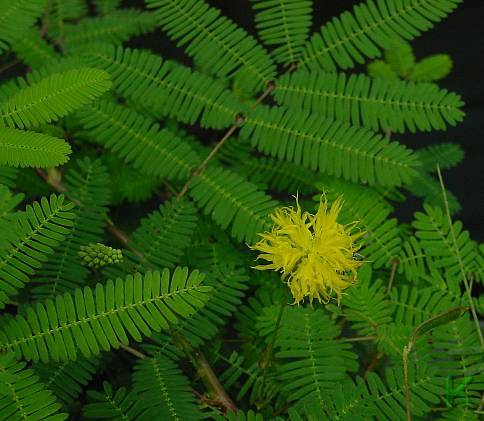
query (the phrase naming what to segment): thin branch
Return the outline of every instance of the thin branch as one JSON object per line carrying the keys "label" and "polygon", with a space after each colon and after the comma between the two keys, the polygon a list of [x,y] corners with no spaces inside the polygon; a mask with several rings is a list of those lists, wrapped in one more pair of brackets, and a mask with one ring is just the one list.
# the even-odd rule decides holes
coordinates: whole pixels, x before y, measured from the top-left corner
{"label": "thin branch", "polygon": [[[189,185],[192,179],[196,177],[201,175],[209,163],[226,142],[233,134],[244,122],[245,118],[241,115],[236,116],[236,122],[230,127],[224,135],[217,143],[211,151],[210,153],[204,160],[192,173],[180,191],[177,197],[179,199],[185,195],[188,190]],[[273,82],[269,82],[267,89],[260,95],[256,101],[251,107],[252,109],[256,107],[275,89],[275,85]]]}
{"label": "thin branch", "polygon": [[342,338],[336,339],[336,342],[356,342],[371,341],[376,340],[376,336],[363,336],[361,337],[354,337]]}
{"label": "thin branch", "polygon": [[127,352],[130,353],[140,359],[147,359],[148,357],[147,355],[127,345],[125,345],[121,344],[120,347],[121,348]]}
{"label": "thin branch", "polygon": [[411,415],[410,398],[410,391],[408,371],[408,358],[410,351],[409,347],[405,346],[402,355],[403,359],[404,377],[405,391],[406,413],[407,421],[411,421],[412,419]]}
{"label": "thin branch", "polygon": [[198,349],[193,349],[190,343],[179,332],[172,332],[172,336],[177,346],[183,350],[194,366],[201,380],[202,380],[213,397],[212,401],[222,408],[227,412],[229,411],[236,412],[237,408],[221,384],[218,379],[203,353]]}
{"label": "thin branch", "polygon": [[460,270],[463,281],[466,291],[472,316],[475,324],[481,346],[481,348],[484,348],[484,340],[482,332],[480,328],[480,324],[477,315],[472,297],[472,291],[467,279],[462,258],[459,251],[456,236],[453,228],[452,219],[450,213],[449,205],[447,195],[439,165],[437,165],[437,170],[439,181],[442,191],[444,203],[450,231],[453,243],[458,260]]}
{"label": "thin branch", "polygon": [[389,295],[390,295],[391,289],[393,285],[393,283],[397,268],[399,264],[399,260],[397,258],[393,258],[392,260],[392,264],[390,276],[387,288],[386,294]]}

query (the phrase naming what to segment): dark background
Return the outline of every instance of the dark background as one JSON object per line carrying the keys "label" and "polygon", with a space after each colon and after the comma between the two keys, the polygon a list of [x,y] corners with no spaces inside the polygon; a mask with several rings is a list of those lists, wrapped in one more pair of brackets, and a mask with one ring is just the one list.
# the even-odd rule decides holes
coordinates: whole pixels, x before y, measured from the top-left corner
{"label": "dark background", "polygon": [[[483,207],[484,201],[482,161],[484,134],[484,42],[483,32],[484,20],[484,0],[465,0],[451,15],[412,42],[417,60],[436,53],[448,53],[455,64],[451,72],[439,85],[462,95],[466,104],[464,110],[468,114],[462,123],[445,131],[438,132],[398,135],[397,139],[413,148],[441,142],[454,142],[460,144],[465,152],[464,161],[458,166],[443,173],[445,186],[454,193],[462,205],[462,209],[455,217],[462,220],[466,229],[470,231],[472,238],[480,242],[484,241]],[[210,4],[222,10],[224,14],[244,28],[251,34],[256,35],[249,0],[208,0]],[[334,0],[330,1],[314,0],[313,32],[326,21],[346,10],[351,10],[358,0]],[[133,41],[136,46],[148,47],[158,52],[166,58],[175,58],[184,62],[188,59],[180,49],[160,32],[155,33]],[[414,210],[421,205],[411,200],[400,212],[399,218],[409,221]],[[144,7],[144,0],[129,0],[124,2],[125,6]],[[365,68],[356,68],[359,72]]]}

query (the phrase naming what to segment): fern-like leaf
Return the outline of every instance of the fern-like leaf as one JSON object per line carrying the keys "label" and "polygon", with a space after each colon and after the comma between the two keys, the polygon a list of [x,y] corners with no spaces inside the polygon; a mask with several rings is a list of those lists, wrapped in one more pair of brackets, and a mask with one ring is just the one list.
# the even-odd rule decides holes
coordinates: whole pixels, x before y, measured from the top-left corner
{"label": "fern-like leaf", "polygon": [[105,101],[100,101],[89,105],[79,112],[78,116],[88,138],[112,150],[120,158],[131,164],[135,168],[148,175],[153,175],[171,180],[187,178],[191,171],[199,162],[197,154],[184,142],[169,130],[160,128],[156,122],[130,109],[114,103]]}
{"label": "fern-like leaf", "polygon": [[145,411],[139,419],[143,419],[147,420],[152,419],[193,421],[201,419],[201,414],[198,409],[188,380],[174,363],[165,357],[160,355],[140,361],[135,365],[135,371],[133,375],[133,391],[138,395],[139,405]]}
{"label": "fern-like leaf", "polygon": [[306,41],[312,20],[312,2],[305,0],[283,0],[276,2],[269,0],[252,0],[252,7],[256,13],[255,16],[255,21],[259,36],[266,45],[275,47],[272,53],[277,62],[287,65],[294,63],[299,59],[302,51],[302,46]]}
{"label": "fern-like leaf", "polygon": [[109,13],[115,10],[120,6],[121,2],[121,0],[94,0],[94,4],[96,8],[96,10],[100,15],[104,15]]}
{"label": "fern-like leaf", "polygon": [[125,9],[123,10],[116,10],[106,15],[98,17],[89,17],[82,20],[76,24],[66,24],[64,28],[64,46],[66,50],[76,51],[84,46],[88,43],[96,42],[100,39],[111,44],[120,44],[128,40],[133,37],[152,31],[156,26],[156,20],[154,14],[133,9]]}
{"label": "fern-like leaf", "polygon": [[396,142],[390,142],[380,136],[365,129],[353,127],[343,123],[322,119],[303,110],[261,107],[251,110],[241,131],[241,137],[251,139],[252,145],[260,151],[281,159],[285,159],[308,168],[353,181],[358,181],[389,186],[395,186],[411,180],[418,162],[410,150]]}
{"label": "fern-like leaf", "polygon": [[[407,419],[405,401],[405,388],[402,367],[387,369],[385,373],[386,382],[374,372],[368,372],[364,380],[358,377],[356,383],[349,381],[335,385],[335,389],[324,396],[322,409],[323,413],[319,419],[328,420],[338,419],[347,421],[356,420],[388,420],[403,421]],[[437,376],[436,372],[428,366],[421,364],[416,367],[410,363],[409,372],[409,382],[411,409],[411,414],[417,417],[421,417],[430,411],[432,407],[439,403],[441,397],[445,392],[443,379]]]}
{"label": "fern-like leaf", "polygon": [[207,68],[213,74],[217,76],[231,75],[241,71],[245,74],[244,81],[248,88],[254,87],[261,88],[273,79],[275,72],[275,66],[266,51],[258,45],[254,38],[227,18],[220,15],[220,11],[210,6],[201,0],[146,0],[147,6],[154,9],[159,24],[169,37],[177,41],[179,46],[185,46],[185,51],[201,65]]}
{"label": "fern-like leaf", "polygon": [[143,410],[139,405],[138,396],[132,391],[127,391],[127,388],[122,387],[115,391],[110,383],[103,381],[103,391],[101,392],[90,390],[86,393],[90,403],[83,406],[83,415],[88,419],[106,419],[112,421],[123,421],[137,419]]}
{"label": "fern-like leaf", "polygon": [[288,307],[284,312],[275,344],[277,348],[275,356],[279,364],[279,378],[283,385],[283,390],[289,394],[291,400],[295,400],[302,406],[322,405],[324,393],[333,387],[335,383],[344,379],[346,371],[355,371],[357,367],[356,355],[350,351],[350,345],[334,341],[335,337],[339,334],[339,330],[323,311],[306,308]]}
{"label": "fern-like leaf", "polygon": [[34,24],[36,20],[40,17],[46,6],[46,0],[17,0],[14,2],[7,0],[0,0],[0,53],[8,49],[8,46],[17,39],[24,35]]}
{"label": "fern-like leaf", "polygon": [[382,78],[373,79],[359,73],[347,76],[343,73],[315,72],[299,71],[283,76],[278,83],[274,96],[280,104],[287,107],[304,108],[329,119],[342,119],[349,123],[375,130],[391,130],[402,134],[405,130],[416,131],[444,130],[449,125],[454,126],[464,118],[463,103],[459,95],[432,84],[419,84]]}
{"label": "fern-like leaf", "polygon": [[111,84],[108,73],[98,69],[82,68],[55,74],[19,92],[0,106],[0,124],[4,126],[27,128],[55,121],[106,92],[110,88]]}
{"label": "fern-like leaf", "polygon": [[54,301],[48,300],[33,307],[28,307],[25,312],[26,316],[19,315],[0,331],[0,351],[11,350],[29,360],[48,362],[49,360],[60,361],[77,358],[80,353],[86,357],[124,345],[128,344],[127,332],[135,341],[141,341],[142,335],[149,336],[155,331],[166,329],[181,317],[188,317],[205,303],[210,287],[200,285],[203,276],[196,270],[189,274],[187,268],[177,268],[171,277],[168,268],[162,272],[149,272],[144,275],[138,274],[114,281],[110,280],[104,285],[97,284],[94,292],[90,287],[78,289],[72,294],[58,295]]}
{"label": "fern-like leaf", "polygon": [[244,108],[230,92],[223,83],[200,73],[193,72],[189,68],[164,61],[158,56],[146,51],[101,44],[92,47],[82,53],[87,65],[106,70],[112,77],[114,89],[123,96],[131,100],[141,108],[147,110],[152,115],[174,117],[182,122],[193,124],[199,120],[202,127],[222,128],[234,124],[237,114]]}
{"label": "fern-like leaf", "polygon": [[339,17],[335,17],[329,22],[321,27],[320,33],[315,33],[305,47],[300,65],[311,69],[320,68],[331,71],[337,68],[347,69],[364,62],[366,58],[375,58],[381,56],[381,49],[390,48],[395,39],[412,40],[423,32],[433,27],[433,23],[439,21],[445,17],[457,7],[461,0],[381,0],[376,3],[372,0],[356,5],[352,12],[343,12]]}
{"label": "fern-like leaf", "polygon": [[106,270],[111,277],[136,272],[145,272],[147,268],[173,268],[180,260],[185,250],[189,245],[198,220],[197,211],[193,203],[186,199],[173,199],[164,203],[155,211],[146,217],[141,219],[140,226],[134,231],[129,244],[132,250],[136,250],[136,253],[130,250],[123,250],[124,262]]}
{"label": "fern-like leaf", "polygon": [[64,203],[64,197],[52,195],[48,201],[44,196],[39,203],[34,201],[33,205],[28,205],[25,212],[19,212],[6,219],[0,221],[0,230],[2,237],[0,244],[0,308],[3,308],[24,284],[30,281],[32,276],[48,259],[48,255],[53,253],[54,248],[62,242],[70,232],[73,222],[74,215],[71,211],[74,205],[70,203]]}
{"label": "fern-like leaf", "polygon": [[443,270],[449,278],[459,278],[462,282],[462,276],[467,276],[468,273],[472,271],[477,253],[477,244],[470,239],[468,231],[463,230],[462,222],[458,221],[452,223],[452,228],[449,224],[449,221],[442,208],[434,208],[424,204],[425,213],[419,212],[415,213],[415,220],[412,224],[416,231],[416,237],[420,240],[422,247],[425,251],[426,255],[432,258],[431,265],[435,268]]}
{"label": "fern-like leaf", "polygon": [[269,228],[269,220],[268,215],[275,207],[277,203],[264,193],[257,190],[255,186],[238,175],[220,167],[210,167],[200,175],[191,179],[189,193],[199,207],[203,209],[204,214],[209,215],[224,230],[231,224],[231,235],[239,241],[253,242],[256,238],[257,234],[263,232]]}
{"label": "fern-like leaf", "polygon": [[88,359],[84,358],[79,358],[75,361],[66,361],[59,363],[49,363],[45,364],[39,362],[34,364],[33,368],[47,388],[53,391],[57,398],[62,401],[65,405],[69,405],[81,395],[83,389],[93,377],[99,367],[99,359],[92,357]]}
{"label": "fern-like leaf", "polygon": [[52,167],[63,164],[68,161],[68,156],[71,152],[71,148],[69,144],[62,139],[39,133],[8,128],[4,128],[0,127],[0,165],[5,165],[17,167]]}
{"label": "fern-like leaf", "polygon": [[33,68],[37,68],[43,66],[47,62],[56,58],[57,55],[52,45],[48,43],[39,35],[38,30],[32,28],[24,33],[24,35],[16,40],[12,45],[12,49],[18,58],[20,58],[22,62]]}
{"label": "fern-like leaf", "polygon": [[460,145],[452,143],[440,143],[442,144],[431,145],[416,151],[419,160],[422,164],[422,168],[426,171],[436,171],[437,164],[442,170],[454,167],[461,162],[464,157],[464,152]]}
{"label": "fern-like leaf", "polygon": [[11,352],[0,356],[0,406],[1,410],[0,417],[1,420],[39,420],[60,421],[68,418],[68,414],[58,412],[61,406],[57,403],[54,395],[42,383],[34,370],[27,368],[25,362],[17,362],[14,355]]}

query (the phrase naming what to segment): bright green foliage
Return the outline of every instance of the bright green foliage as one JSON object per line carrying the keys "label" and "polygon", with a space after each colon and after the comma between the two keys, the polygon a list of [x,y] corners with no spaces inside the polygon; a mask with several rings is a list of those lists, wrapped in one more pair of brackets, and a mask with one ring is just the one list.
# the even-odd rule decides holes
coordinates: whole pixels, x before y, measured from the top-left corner
{"label": "bright green foliage", "polygon": [[74,360],[81,354],[86,357],[128,344],[128,334],[136,341],[141,341],[143,336],[150,336],[153,332],[168,328],[170,324],[176,323],[178,318],[190,316],[195,310],[203,305],[211,288],[200,285],[203,277],[197,270],[189,274],[187,268],[177,268],[171,275],[167,268],[162,272],[148,272],[143,276],[139,274],[114,281],[110,280],[105,284],[97,284],[95,288],[76,289],[72,294],[57,295],[55,300],[49,300],[26,309],[26,316],[18,316],[4,327],[0,334],[0,351],[13,351],[29,360],[46,362],[50,360],[57,361]]}
{"label": "bright green foliage", "polygon": [[106,92],[111,86],[109,75],[105,72],[97,69],[84,68],[76,70],[72,70],[61,73],[55,74],[19,92],[0,106],[0,121],[3,126],[25,128],[37,126],[55,121]]}
{"label": "bright green foliage", "polygon": [[97,269],[107,265],[112,265],[121,263],[123,259],[122,251],[119,249],[115,249],[100,243],[92,243],[84,246],[80,246],[80,250],[78,254],[81,259],[83,264],[91,268],[95,268]]}
{"label": "bright green foliage", "polygon": [[0,219],[10,214],[19,204],[24,199],[24,195],[20,193],[15,195],[12,193],[6,185],[0,184]]}
{"label": "bright green foliage", "polygon": [[399,40],[395,40],[390,44],[389,48],[384,51],[384,56],[385,60],[398,75],[402,78],[408,78],[409,74],[415,65],[415,57],[412,48],[409,43]]}
{"label": "bright green foliage", "polygon": [[68,414],[59,412],[61,405],[57,403],[54,395],[40,380],[33,369],[26,368],[25,362],[16,362],[13,354],[8,353],[4,354],[0,354],[0,406],[1,410],[0,417],[1,420],[40,420],[59,421],[68,419]]}
{"label": "bright green foliage", "polygon": [[14,1],[6,0],[0,0],[0,52],[7,50],[9,45],[22,36],[32,27],[34,23],[42,14],[46,5],[46,0],[18,0]]}
{"label": "bright green foliage", "polygon": [[330,119],[342,119],[354,125],[359,125],[374,130],[390,130],[401,133],[406,130],[417,131],[443,130],[448,125],[455,125],[463,119],[464,113],[461,109],[463,103],[459,95],[430,84],[418,84],[383,78],[372,79],[362,74],[354,74],[348,77],[343,73],[315,72],[298,71],[298,72],[281,77],[274,96],[281,105],[312,110],[320,115]]}
{"label": "bright green foliage", "polygon": [[[386,383],[375,373],[367,373],[366,379],[357,378],[356,384],[349,382],[337,385],[335,390],[325,396],[323,409],[324,415],[319,419],[330,420],[337,418],[344,420],[359,420],[368,419],[369,414],[374,416],[370,419],[385,420],[406,420],[405,399],[405,390],[402,368],[398,367],[397,369],[387,369],[385,373]],[[438,376],[435,370],[422,364],[418,367],[410,366],[409,375],[410,394],[413,414],[422,416],[430,411],[430,405],[434,405],[445,392],[443,379]]]}
{"label": "bright green foliage", "polygon": [[418,162],[410,150],[395,142],[390,142],[378,134],[336,121],[322,119],[301,109],[296,110],[262,106],[250,112],[241,131],[242,138],[250,138],[252,145],[262,152],[281,159],[285,159],[308,168],[353,181],[392,186],[410,181]]}
{"label": "bright green foliage", "polygon": [[89,49],[84,54],[87,65],[103,68],[110,74],[113,81],[113,88],[121,95],[135,102],[138,106],[149,109],[151,114],[175,117],[183,122],[192,124],[200,120],[200,124],[204,127],[223,128],[235,122],[236,114],[240,111],[242,106],[225,87],[225,85],[216,80],[180,65],[175,65],[162,60],[159,56],[145,51],[100,44]]}
{"label": "bright green foliage", "polygon": [[460,280],[470,272],[477,254],[477,246],[469,237],[469,233],[462,228],[462,223],[458,220],[450,225],[446,216],[441,208],[433,208],[424,204],[425,214],[418,211],[415,215],[415,220],[412,225],[417,230],[415,235],[419,239],[427,257],[430,259],[429,263],[432,267],[443,270],[448,278],[459,278]]}
{"label": "bright green foliage", "polygon": [[27,206],[25,212],[18,212],[7,218],[0,220],[0,231],[2,235],[0,246],[0,308],[4,307],[24,284],[30,281],[32,276],[42,265],[47,259],[48,255],[53,253],[56,246],[63,241],[70,232],[73,222],[74,215],[71,211],[73,207],[72,203],[64,203],[64,197],[52,195],[48,201],[44,196],[40,201]]}
{"label": "bright green foliage", "polygon": [[17,167],[49,167],[63,164],[68,160],[68,156],[71,152],[71,148],[69,144],[62,139],[39,133],[8,128],[0,128],[0,164]]}
{"label": "bright green foliage", "polygon": [[331,340],[339,334],[338,329],[322,310],[307,308],[288,307],[283,315],[279,333],[275,343],[277,349],[275,356],[279,364],[280,373],[278,377],[283,384],[282,389],[289,394],[291,400],[296,400],[301,407],[316,408],[323,406],[323,396],[335,383],[344,379],[346,371],[355,371],[357,367],[356,355],[350,351],[351,345],[337,342]]}
{"label": "bright green foliage", "polygon": [[187,178],[192,168],[198,164],[199,158],[190,146],[172,132],[166,129],[160,129],[158,123],[128,108],[106,101],[100,101],[86,107],[79,114],[81,123],[86,130],[86,136],[94,141],[115,152],[118,157],[128,162],[135,168],[148,175],[153,175],[171,180]]}
{"label": "bright green foliage", "polygon": [[109,178],[104,167],[99,160],[93,161],[87,158],[76,161],[76,166],[70,168],[64,178],[64,184],[67,190],[67,194],[76,201],[76,206],[72,211],[75,216],[71,230],[64,240],[54,249],[54,253],[36,274],[33,280],[34,285],[31,291],[34,300],[43,300],[47,298],[53,298],[58,294],[72,290],[83,285],[88,274],[88,270],[82,265],[78,255],[80,247],[102,240],[103,226],[103,217],[109,203]]}
{"label": "bright green foliage", "polygon": [[58,41],[64,37],[65,28],[66,22],[78,19],[86,15],[87,11],[87,4],[82,0],[52,0],[48,13],[46,17],[45,25],[47,25],[47,31],[50,37]]}
{"label": "bright green foliage", "polygon": [[157,355],[152,358],[139,361],[135,368],[133,376],[133,391],[138,394],[139,405],[144,411],[142,415],[138,419],[148,420],[153,419],[194,421],[201,419],[201,414],[198,409],[187,378],[182,373],[175,364],[165,357]]}
{"label": "bright green foliage", "polygon": [[92,357],[88,358],[79,358],[75,361],[64,361],[60,363],[37,363],[33,364],[34,370],[43,382],[47,388],[53,391],[57,398],[65,404],[70,404],[78,398],[82,392],[84,387],[90,382],[99,367],[99,359]]}
{"label": "bright green foliage", "polygon": [[451,71],[453,63],[448,55],[444,54],[438,54],[426,58],[417,63],[414,67],[410,76],[411,80],[418,82],[431,82],[439,80],[445,77]]}
{"label": "bright green foliage", "polygon": [[417,151],[418,159],[422,164],[422,168],[426,171],[436,171],[437,164],[442,170],[454,167],[461,162],[464,157],[464,152],[458,144],[450,143],[442,143],[440,144],[428,146]]}
{"label": "bright green foliage", "polygon": [[115,10],[120,6],[121,0],[94,0],[94,3],[96,7],[96,10],[102,15],[109,13]]}
{"label": "bright green foliage", "polygon": [[112,12],[102,17],[93,17],[84,19],[81,23],[75,24],[66,24],[64,27],[64,34],[63,36],[65,48],[75,50],[86,45],[88,43],[96,42],[102,37],[103,41],[115,44],[120,44],[125,41],[134,36],[143,34],[152,31],[155,27],[155,18],[153,14],[132,9],[126,9]]}
{"label": "bright green foliage", "polygon": [[380,50],[390,47],[395,38],[413,39],[422,32],[427,30],[458,6],[461,0],[408,0],[404,1],[392,0],[382,0],[375,4],[374,0],[369,0],[365,3],[360,3],[353,8],[353,12],[344,12],[339,16],[321,27],[320,32],[312,36],[303,53],[303,59],[299,62],[302,66],[312,69],[321,68],[325,70],[333,70],[337,67],[344,69],[363,63],[366,58],[375,58],[380,56]]}
{"label": "bright green foliage", "polygon": [[186,199],[173,199],[159,206],[158,210],[141,219],[140,226],[132,233],[131,246],[136,252],[128,250],[124,251],[125,258],[124,262],[107,271],[112,275],[121,276],[127,273],[143,272],[148,268],[173,268],[179,262],[185,250],[189,245],[198,220],[195,205]]}
{"label": "bright green foliage", "polygon": [[41,38],[37,30],[32,28],[24,33],[24,35],[13,42],[12,48],[16,55],[26,64],[31,67],[36,68],[42,66],[46,62],[56,59],[56,53],[52,45],[51,45]]}
{"label": "bright green foliage", "polygon": [[237,174],[218,167],[211,167],[198,177],[193,179],[189,193],[193,198],[198,206],[202,208],[205,215],[210,215],[217,224],[224,230],[231,225],[231,235],[239,241],[253,242],[256,238],[257,233],[263,232],[269,228],[268,213],[276,207],[276,202],[267,195],[257,189],[253,184],[246,181]]}
{"label": "bright green foliage", "polygon": [[141,412],[137,396],[134,392],[128,392],[123,386],[114,392],[111,383],[103,382],[103,392],[99,392],[91,390],[87,392],[88,397],[91,402],[83,407],[83,415],[88,419],[100,419],[117,420],[135,419]]}
{"label": "bright green foliage", "polygon": [[435,82],[445,77],[451,71],[453,64],[451,58],[445,54],[438,54],[427,57],[415,63],[415,57],[411,45],[403,40],[394,40],[384,52],[385,61],[380,60],[376,60],[368,64],[368,72],[371,77],[390,79],[394,80],[399,78],[415,82]]}
{"label": "bright green foliage", "polygon": [[185,45],[185,51],[203,66],[207,66],[213,75],[222,76],[242,72],[247,77],[243,80],[249,87],[253,86],[259,88],[265,86],[275,76],[275,66],[265,50],[250,36],[242,29],[225,17],[216,9],[211,7],[202,0],[147,0],[147,5],[155,10],[159,25],[173,39],[178,41],[178,45]]}
{"label": "bright green foliage", "polygon": [[312,20],[312,5],[311,1],[305,0],[283,0],[276,2],[269,0],[252,0],[252,7],[255,12],[255,21],[259,35],[263,42],[269,46],[275,46],[272,54],[277,61],[284,64],[295,63],[300,57],[303,45],[307,39]]}

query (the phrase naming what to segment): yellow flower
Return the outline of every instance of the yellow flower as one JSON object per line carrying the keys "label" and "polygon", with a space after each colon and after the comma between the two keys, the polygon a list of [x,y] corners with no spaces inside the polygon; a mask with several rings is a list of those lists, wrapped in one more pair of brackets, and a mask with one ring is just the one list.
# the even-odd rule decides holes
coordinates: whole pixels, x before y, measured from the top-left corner
{"label": "yellow flower", "polygon": [[357,269],[363,262],[357,260],[353,257],[360,247],[355,243],[364,233],[351,233],[356,222],[345,225],[338,223],[337,219],[342,207],[342,198],[337,198],[329,209],[326,199],[322,195],[319,208],[315,215],[306,212],[302,213],[296,196],[296,210],[292,207],[286,207],[278,209],[271,215],[274,225],[271,232],[259,234],[262,239],[256,244],[250,248],[261,252],[257,258],[266,260],[271,263],[256,266],[255,269],[264,270],[271,269],[282,273],[282,279],[286,280],[296,303],[302,302],[306,296],[311,302],[315,299],[326,304],[332,296],[332,292],[336,293],[339,304],[342,293],[348,287],[356,282]]}

